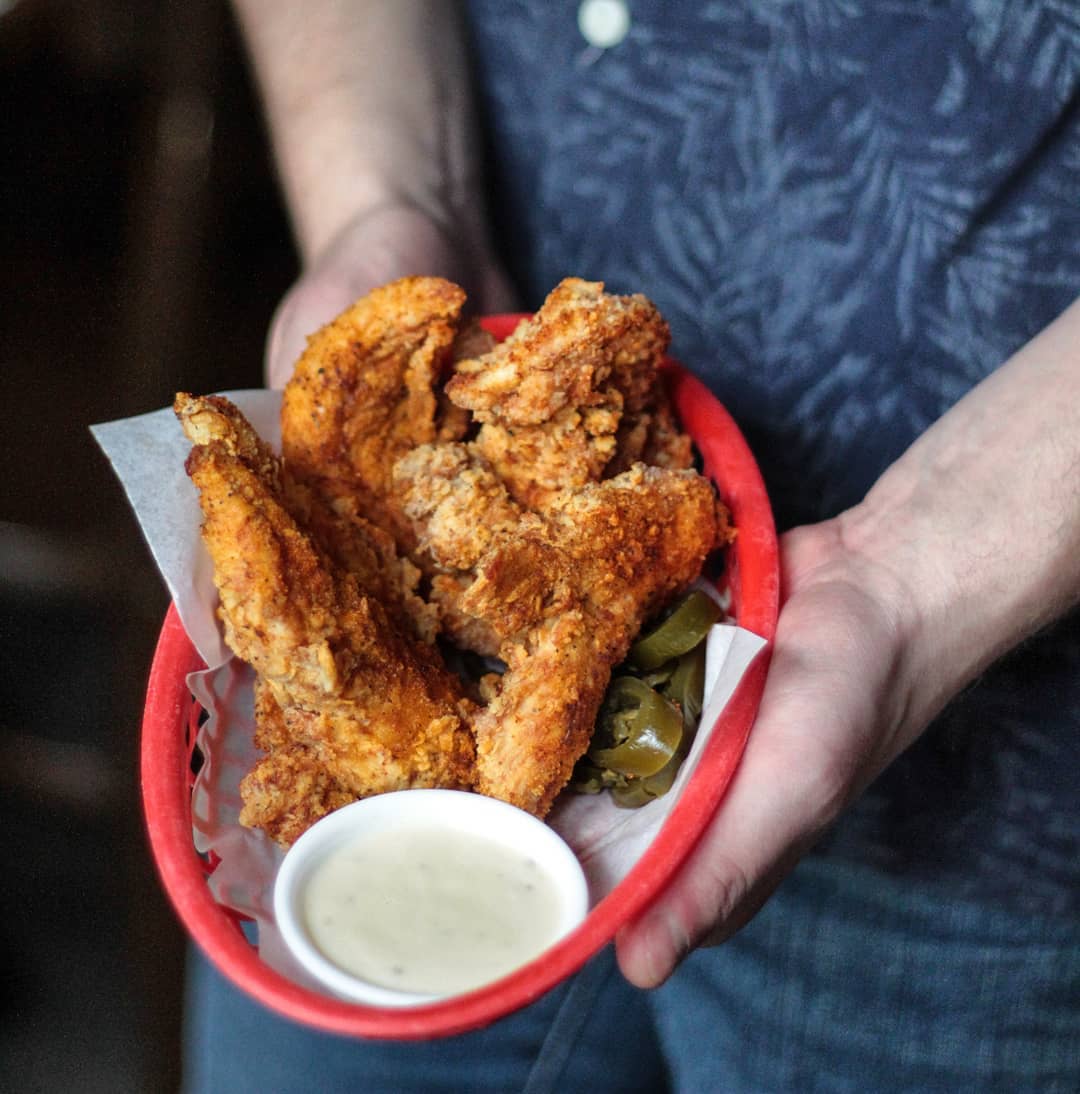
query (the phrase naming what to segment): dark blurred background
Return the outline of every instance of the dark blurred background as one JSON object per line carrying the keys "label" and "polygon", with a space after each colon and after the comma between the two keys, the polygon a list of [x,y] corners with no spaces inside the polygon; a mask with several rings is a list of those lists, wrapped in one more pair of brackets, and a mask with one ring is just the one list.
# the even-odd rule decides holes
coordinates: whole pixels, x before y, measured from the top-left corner
{"label": "dark blurred background", "polygon": [[159,885],[145,839],[138,788],[137,756],[143,688],[167,599],[119,487],[88,431],[88,425],[165,406],[179,387],[198,392],[260,384],[263,341],[273,308],[296,273],[296,261],[273,176],[257,106],[227,5],[210,0],[0,0],[0,239],[0,439],[4,467],[0,492],[0,1091],[175,1091],[178,1082],[184,948],[183,934]]}

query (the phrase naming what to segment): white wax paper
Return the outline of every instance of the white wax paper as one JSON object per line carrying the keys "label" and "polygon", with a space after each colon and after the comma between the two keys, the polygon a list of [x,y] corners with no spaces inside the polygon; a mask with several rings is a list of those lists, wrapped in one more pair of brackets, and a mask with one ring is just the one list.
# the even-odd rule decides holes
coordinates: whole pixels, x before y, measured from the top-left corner
{"label": "white wax paper", "polygon": [[[204,759],[192,796],[193,842],[199,852],[214,852],[221,861],[208,880],[217,901],[257,923],[259,955],[272,967],[306,986],[320,990],[290,957],[275,928],[272,906],[273,881],[284,853],[263,832],[239,826],[239,781],[261,756],[253,744],[253,672],[225,648],[216,614],[217,596],[212,580],[212,567],[199,533],[201,518],[196,491],[183,468],[190,447],[171,408],[91,428],[121,481],[190,639],[209,668],[189,676],[188,685],[209,716],[199,731],[197,745]],[[761,638],[738,626],[718,625],[708,638],[705,700],[699,733],[670,793],[634,811],[617,808],[608,795],[561,795],[548,820],[578,854],[587,874],[593,906],[609,893],[629,872],[661,828],[694,770],[715,723],[746,669],[766,644]],[[255,390],[225,392],[271,445],[280,446],[280,391]]]}

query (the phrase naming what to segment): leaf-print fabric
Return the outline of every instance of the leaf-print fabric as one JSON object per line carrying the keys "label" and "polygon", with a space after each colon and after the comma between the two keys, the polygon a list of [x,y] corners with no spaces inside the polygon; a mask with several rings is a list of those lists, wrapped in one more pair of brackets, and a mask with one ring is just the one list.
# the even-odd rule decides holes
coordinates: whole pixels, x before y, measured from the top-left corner
{"label": "leaf-print fabric", "polygon": [[[675,354],[706,380],[738,418],[762,466],[781,528],[830,516],[855,502],[920,432],[1080,295],[1080,5],[1073,0],[1020,3],[1007,0],[799,0],[679,2],[632,0],[630,33],[611,50],[591,48],[576,28],[577,3],[475,0],[469,5],[500,243],[532,307],[565,274],[601,279],[614,291],[645,291],[672,322]],[[1074,749],[1080,734],[1080,626],[1075,616],[1002,663],[959,701],[850,811],[822,852],[937,881],[961,893],[1044,914],[1076,914],[1080,884],[1080,834]]]}

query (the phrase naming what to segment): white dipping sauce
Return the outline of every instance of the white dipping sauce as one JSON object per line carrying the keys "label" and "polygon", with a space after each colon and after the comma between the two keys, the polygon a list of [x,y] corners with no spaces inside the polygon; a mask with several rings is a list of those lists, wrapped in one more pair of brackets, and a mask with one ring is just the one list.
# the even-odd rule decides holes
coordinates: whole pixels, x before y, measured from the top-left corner
{"label": "white dipping sauce", "polygon": [[330,961],[367,982],[406,992],[444,996],[469,990],[495,980],[532,959],[558,939],[565,913],[561,893],[534,859],[492,839],[428,824],[366,833],[340,845],[311,870],[302,898],[302,914],[311,940]]}

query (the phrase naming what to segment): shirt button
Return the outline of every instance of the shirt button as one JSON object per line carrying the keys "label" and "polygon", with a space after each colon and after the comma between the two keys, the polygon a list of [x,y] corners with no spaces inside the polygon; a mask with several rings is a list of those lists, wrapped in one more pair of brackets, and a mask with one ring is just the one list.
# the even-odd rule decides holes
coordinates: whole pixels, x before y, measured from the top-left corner
{"label": "shirt button", "polygon": [[608,49],[620,43],[627,35],[630,25],[630,17],[627,5],[623,0],[583,0],[578,9],[578,26],[581,33],[590,46],[599,49]]}

